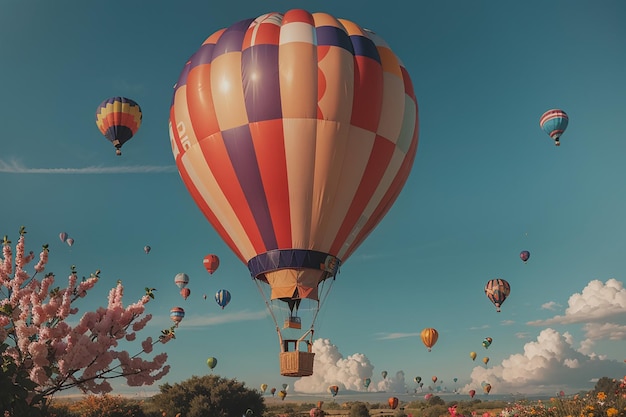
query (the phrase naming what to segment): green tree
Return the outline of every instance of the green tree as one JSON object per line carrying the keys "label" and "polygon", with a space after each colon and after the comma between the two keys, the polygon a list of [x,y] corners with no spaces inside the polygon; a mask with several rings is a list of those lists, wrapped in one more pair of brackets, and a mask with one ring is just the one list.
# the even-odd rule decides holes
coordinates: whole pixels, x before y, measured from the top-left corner
{"label": "green tree", "polygon": [[599,392],[603,392],[609,397],[615,395],[619,388],[620,384],[620,380],[613,379],[606,377],[601,377],[597,382],[594,388],[593,393],[594,398]]}
{"label": "green tree", "polygon": [[153,397],[153,402],[164,412],[167,417],[174,416],[178,413],[187,417],[199,417],[206,416],[221,417],[240,416],[245,414],[247,409],[251,409],[255,416],[261,416],[266,410],[262,396],[258,391],[247,388],[245,384],[236,380],[223,378],[216,375],[206,375],[201,377],[195,376],[174,385],[166,384],[159,386],[160,392]]}
{"label": "green tree", "polygon": [[370,417],[369,409],[368,408],[366,404],[361,402],[355,402],[355,403],[351,405],[349,417]]}

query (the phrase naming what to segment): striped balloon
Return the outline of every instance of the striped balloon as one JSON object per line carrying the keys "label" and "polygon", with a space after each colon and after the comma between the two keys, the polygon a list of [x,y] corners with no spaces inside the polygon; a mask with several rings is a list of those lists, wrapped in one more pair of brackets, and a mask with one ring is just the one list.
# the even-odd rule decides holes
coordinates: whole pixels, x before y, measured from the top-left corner
{"label": "striped balloon", "polygon": [[121,146],[133,137],[141,125],[142,117],[141,107],[133,100],[123,97],[112,97],[102,102],[98,107],[96,113],[96,125],[104,136],[115,146],[117,155],[121,155]]}
{"label": "striped balloon", "polygon": [[493,279],[488,281],[484,289],[486,295],[493,304],[495,305],[497,312],[501,312],[500,308],[502,304],[510,294],[510,284],[506,280],[502,279]]}
{"label": "striped balloon", "polygon": [[179,307],[175,307],[170,310],[170,319],[176,323],[176,325],[181,322],[185,315],[185,312],[183,308]]}
{"label": "striped balloon", "polygon": [[189,281],[189,277],[187,274],[183,273],[179,273],[175,275],[174,280],[175,284],[180,288],[184,288],[188,285]]}
{"label": "striped balloon", "polygon": [[270,13],[236,23],[211,35],[187,62],[176,84],[170,114],[170,134],[172,150],[181,178],[198,206],[226,243],[249,268],[254,277],[266,283],[281,282],[272,288],[272,299],[292,297],[297,287],[299,297],[317,299],[317,283],[335,274],[340,263],[349,257],[382,219],[397,198],[410,172],[418,144],[418,123],[417,104],[410,78],[405,68],[386,43],[377,35],[348,20],[338,19],[328,14],[295,9],[283,13]]}
{"label": "striped balloon", "polygon": [[224,289],[220,289],[222,290],[217,291],[215,295],[215,299],[218,305],[219,305],[223,310],[226,305],[228,305],[231,299],[231,295],[229,291]]}
{"label": "striped balloon", "polygon": [[540,125],[541,129],[549,135],[555,142],[555,146],[560,146],[560,137],[568,126],[568,116],[563,110],[557,109],[552,109],[547,111],[541,116],[540,121]]}

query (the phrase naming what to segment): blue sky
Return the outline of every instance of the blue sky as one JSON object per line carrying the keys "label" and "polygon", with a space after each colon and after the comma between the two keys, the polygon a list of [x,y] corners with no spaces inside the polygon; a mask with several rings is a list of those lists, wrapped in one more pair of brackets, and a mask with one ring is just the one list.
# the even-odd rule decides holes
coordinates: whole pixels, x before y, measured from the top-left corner
{"label": "blue sky", "polygon": [[[494,393],[574,391],[593,387],[593,377],[625,375],[624,341],[626,337],[625,242],[626,231],[625,138],[626,3],[607,0],[600,5],[585,1],[436,1],[402,2],[346,1],[128,2],[113,0],[106,2],[4,1],[0,6],[0,77],[4,80],[0,108],[2,124],[0,233],[16,240],[19,227],[25,224],[29,249],[51,244],[49,269],[62,279],[74,263],[81,275],[101,269],[101,282],[81,307],[82,312],[105,304],[107,291],[121,278],[128,304],[141,296],[146,285],[157,288],[157,298],[147,308],[155,317],[143,336],[154,335],[169,324],[169,308],[180,305],[188,312],[173,342],[158,348],[168,351],[172,371],[162,382],[175,382],[210,371],[204,363],[210,355],[219,359],[214,372],[257,388],[262,382],[277,387],[284,383],[301,392],[318,392],[333,384],[356,390],[355,380],[369,375],[348,375],[337,371],[357,361],[372,378],[371,390],[414,389],[413,376],[438,377],[448,389],[466,390],[490,381]],[[344,265],[317,323],[318,357],[340,355],[346,360],[331,367],[318,366],[315,376],[300,381],[279,376],[278,345],[274,327],[247,269],[226,247],[193,203],[176,171],[168,138],[168,113],[174,85],[186,60],[210,34],[239,20],[293,8],[327,12],[375,31],[387,41],[411,74],[419,107],[420,141],[412,173],[394,207],[354,255]],[[94,113],[99,102],[111,96],[127,96],[141,104],[143,125],[119,156],[95,127]],[[567,111],[571,121],[558,149],[539,127],[539,116],[552,107]],[[499,314],[483,294],[484,283],[497,276],[511,282],[512,292]],[[178,271],[190,275],[191,296],[184,302],[172,280]],[[428,353],[418,337],[424,326],[437,328],[441,338]],[[201,261],[208,252],[220,255],[221,267],[210,277]],[[222,311],[211,297],[221,288],[230,290],[233,301]],[[57,238],[63,230],[76,240],[71,249]],[[520,250],[532,252],[527,265],[518,258]],[[480,344],[488,336],[495,341],[487,351]],[[479,360],[484,356],[491,357],[486,369]],[[142,251],[146,243],[153,248],[148,256]],[[471,351],[479,353],[475,363],[468,357]],[[382,382],[383,369],[391,375]]]}

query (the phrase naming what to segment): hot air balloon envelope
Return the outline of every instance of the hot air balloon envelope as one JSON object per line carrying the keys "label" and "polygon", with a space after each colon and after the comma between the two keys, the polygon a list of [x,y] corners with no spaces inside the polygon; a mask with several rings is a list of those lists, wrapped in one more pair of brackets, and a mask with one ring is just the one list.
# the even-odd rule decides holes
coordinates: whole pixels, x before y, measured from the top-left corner
{"label": "hot air balloon envelope", "polygon": [[96,111],[96,124],[101,133],[115,146],[117,155],[121,155],[121,149],[122,145],[132,138],[141,125],[142,117],[141,107],[133,100],[123,97],[112,97],[102,102],[98,107]]}
{"label": "hot air balloon envelope", "polygon": [[206,270],[211,274],[212,274],[216,271],[219,266],[219,258],[218,256],[213,254],[208,254],[210,255],[206,255],[203,259],[203,264]]}
{"label": "hot air balloon envelope", "polygon": [[388,399],[388,403],[391,409],[396,409],[399,401],[397,397],[391,397]]}
{"label": "hot air balloon envelope", "polygon": [[182,288],[180,292],[181,296],[186,300],[189,296],[191,292],[189,288]]}
{"label": "hot air balloon envelope", "polygon": [[523,262],[527,262],[530,256],[530,252],[526,250],[520,252],[520,258]]}
{"label": "hot air balloon envelope", "polygon": [[[418,141],[418,120],[417,103],[407,70],[380,36],[349,21],[326,14],[294,9],[283,13],[270,13],[238,22],[211,35],[185,64],[175,87],[169,119],[171,147],[182,181],[205,216],[236,256],[247,265],[272,310],[281,343],[281,375],[298,377],[312,375],[313,352],[284,352],[282,345],[282,319],[297,315],[299,301],[310,300],[314,307],[311,320],[318,316],[321,283],[336,276],[340,263],[346,261],[363,242],[392,206],[408,178],[416,153]],[[309,333],[313,325],[302,326]]]}
{"label": "hot air balloon envelope", "polygon": [[217,291],[215,295],[215,299],[218,305],[223,309],[228,305],[231,299],[231,295],[229,291],[224,289]]}
{"label": "hot air balloon envelope", "polygon": [[217,364],[217,359],[214,357],[209,357],[207,360],[207,365],[211,370],[215,368]]}
{"label": "hot air balloon envelope", "polygon": [[334,398],[338,393],[339,387],[336,385],[332,385],[328,387],[329,394],[330,392]]}
{"label": "hot air balloon envelope", "polygon": [[438,339],[438,331],[433,328],[427,328],[423,329],[420,336],[423,343],[427,348],[430,353],[432,347],[434,346]]}
{"label": "hot air balloon envelope", "polygon": [[506,280],[502,279],[491,279],[485,286],[484,291],[486,295],[489,299],[496,307],[497,312],[500,312],[500,308],[503,302],[506,300],[510,293],[511,289],[509,284]]}
{"label": "hot air balloon envelope", "polygon": [[557,109],[552,109],[545,112],[540,119],[540,128],[546,133],[555,141],[556,146],[560,146],[560,137],[564,132],[568,125],[568,115],[563,110]]}
{"label": "hot air balloon envelope", "polygon": [[472,389],[473,390],[469,390],[469,394],[472,399],[475,395],[476,391]]}
{"label": "hot air balloon envelope", "polygon": [[64,243],[66,242],[68,235],[66,232],[61,232],[59,235],[59,239]]}
{"label": "hot air balloon envelope", "polygon": [[475,352],[470,352],[470,358],[473,360],[475,360],[477,356],[477,353]]}
{"label": "hot air balloon envelope", "polygon": [[175,284],[181,289],[187,286],[189,282],[189,277],[187,274],[183,273],[179,273],[175,275],[174,280]]}
{"label": "hot air balloon envelope", "polygon": [[147,254],[149,254],[151,250],[151,247],[147,245],[145,246],[144,247],[144,252]]}
{"label": "hot air balloon envelope", "polygon": [[67,245],[71,247],[74,243],[74,239],[72,238],[67,238],[66,241]]}
{"label": "hot air balloon envelope", "polygon": [[183,308],[179,307],[175,307],[170,310],[170,319],[176,323],[176,325],[181,322],[185,315],[185,312]]}

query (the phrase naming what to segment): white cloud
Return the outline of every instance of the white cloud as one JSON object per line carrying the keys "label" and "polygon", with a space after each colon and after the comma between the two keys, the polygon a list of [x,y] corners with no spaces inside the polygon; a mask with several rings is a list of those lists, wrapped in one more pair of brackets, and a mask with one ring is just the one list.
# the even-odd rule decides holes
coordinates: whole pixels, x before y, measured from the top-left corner
{"label": "white cloud", "polygon": [[403,371],[399,371],[394,375],[389,375],[375,385],[373,383],[366,389],[363,382],[365,378],[372,378],[374,366],[364,354],[356,353],[344,358],[336,346],[331,343],[329,339],[315,339],[312,349],[315,354],[313,375],[305,378],[298,379],[293,385],[296,392],[305,393],[325,393],[329,385],[337,385],[340,391],[367,391],[406,392],[406,386]]}
{"label": "white cloud", "polygon": [[396,339],[403,338],[420,336],[420,332],[414,333],[401,333],[398,332],[394,333],[377,333],[377,335],[376,339],[379,340],[383,340]]}
{"label": "white cloud", "polygon": [[571,342],[571,334],[562,334],[550,328],[541,331],[536,340],[526,343],[523,349],[523,353],[513,354],[503,360],[501,364],[487,368],[478,366],[473,369],[470,376],[472,381],[462,389],[463,393],[473,388],[481,393],[481,383],[486,382],[492,385],[492,394],[504,394],[512,392],[519,392],[527,394],[549,394],[555,391],[564,390],[569,393],[594,388],[589,382],[592,378],[607,376],[620,377],[615,372],[621,372],[616,361],[605,360],[599,357],[586,355],[575,349]]}
{"label": "white cloud", "polygon": [[541,305],[541,309],[552,310],[556,310],[556,309],[561,307],[561,305],[553,301],[550,301]]}
{"label": "white cloud", "polygon": [[515,323],[515,321],[511,320],[503,320],[502,322],[501,320],[501,325],[511,325]]}
{"label": "white cloud", "polygon": [[626,340],[626,325],[621,325],[613,323],[605,323],[601,324],[597,323],[587,323],[584,327],[585,332],[585,336],[590,339],[598,339],[621,340]]}
{"label": "white cloud", "polygon": [[68,174],[72,175],[93,174],[131,174],[164,173],[177,172],[175,165],[167,166],[128,166],[112,167],[94,166],[78,168],[30,168],[17,161],[13,161],[7,162],[0,159],[0,173],[23,174]]}
{"label": "white cloud", "polygon": [[549,319],[529,322],[526,324],[538,326],[560,324],[602,322],[609,318],[613,318],[622,315],[626,315],[626,290],[621,282],[614,279],[610,279],[603,284],[600,280],[594,280],[588,283],[581,293],[573,294],[568,301],[568,306],[564,315],[558,315]]}
{"label": "white cloud", "polygon": [[[204,327],[234,322],[258,320],[265,319],[268,314],[265,310],[257,311],[256,312],[244,310],[242,311],[230,312],[217,315],[186,315],[177,330],[177,332],[190,328]],[[149,326],[168,327],[174,323],[167,316],[154,316],[152,320],[149,322]]]}

